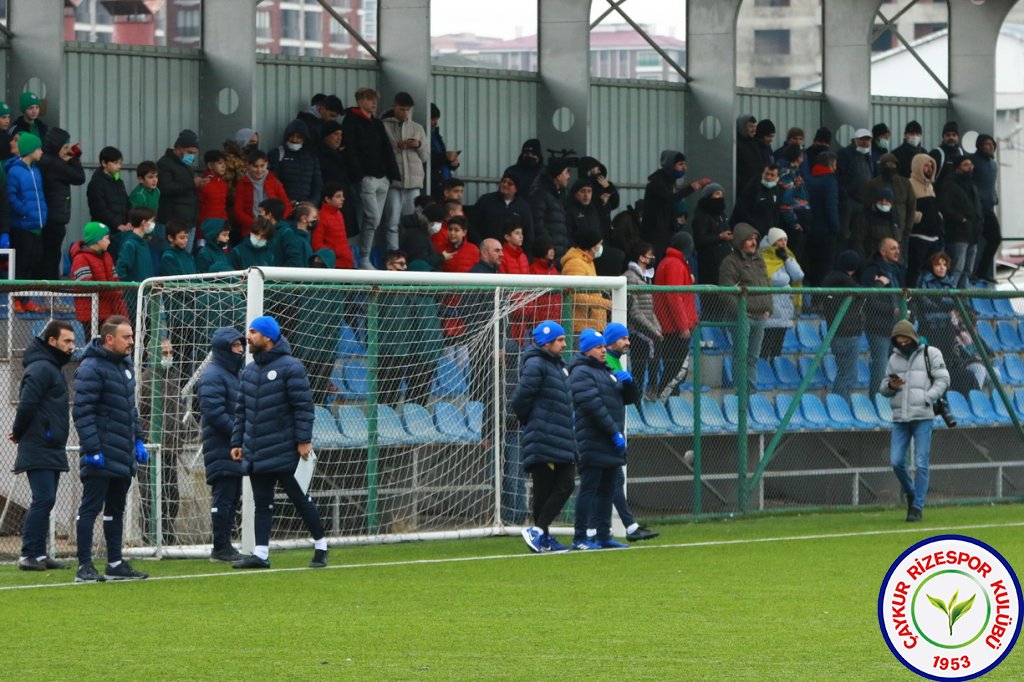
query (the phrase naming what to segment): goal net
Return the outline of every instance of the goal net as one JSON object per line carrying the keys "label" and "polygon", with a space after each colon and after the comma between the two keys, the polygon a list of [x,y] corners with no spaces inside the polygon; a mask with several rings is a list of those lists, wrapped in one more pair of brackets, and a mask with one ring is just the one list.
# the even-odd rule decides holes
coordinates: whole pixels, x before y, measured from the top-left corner
{"label": "goal net", "polygon": [[[527,486],[519,455],[518,426],[506,403],[518,379],[519,359],[537,322],[551,318],[561,321],[572,345],[580,329],[626,318],[624,278],[517,276],[274,268],[253,269],[243,272],[148,281],[139,288],[136,361],[139,369],[139,404],[154,454],[152,466],[144,467],[129,542],[147,552],[156,547],[161,555],[197,555],[210,550],[210,490],[205,481],[197,382],[209,361],[212,332],[225,325],[244,333],[247,321],[264,314],[276,317],[295,357],[306,367],[315,403],[313,445],[319,459],[310,489],[332,544],[493,534],[524,525],[528,520]],[[272,542],[277,547],[308,544],[308,532],[282,492],[276,500]]]}

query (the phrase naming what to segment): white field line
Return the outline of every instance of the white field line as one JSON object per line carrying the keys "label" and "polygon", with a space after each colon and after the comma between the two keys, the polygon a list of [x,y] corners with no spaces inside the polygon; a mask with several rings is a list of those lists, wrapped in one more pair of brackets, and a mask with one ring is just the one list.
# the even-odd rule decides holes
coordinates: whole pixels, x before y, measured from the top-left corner
{"label": "white field line", "polygon": [[[651,551],[765,543],[793,542],[906,534],[939,533],[986,529],[1024,527],[1024,522],[1011,522],[926,528],[919,526],[896,529],[839,533],[726,540],[714,540],[686,543],[635,545],[628,549]],[[281,573],[307,571],[347,570],[390,567],[533,558],[544,555],[524,553],[379,562],[339,565],[330,565],[326,568],[314,569],[306,567],[259,569],[151,577],[144,582],[190,580],[197,579],[254,576]],[[48,584],[8,586],[0,587],[0,592],[5,591],[75,587],[88,585],[71,582]],[[607,552],[625,550],[601,550],[581,552],[561,552],[550,555],[602,554]],[[137,583],[141,581],[111,581],[111,583]],[[69,578],[73,577],[73,572],[67,571]]]}

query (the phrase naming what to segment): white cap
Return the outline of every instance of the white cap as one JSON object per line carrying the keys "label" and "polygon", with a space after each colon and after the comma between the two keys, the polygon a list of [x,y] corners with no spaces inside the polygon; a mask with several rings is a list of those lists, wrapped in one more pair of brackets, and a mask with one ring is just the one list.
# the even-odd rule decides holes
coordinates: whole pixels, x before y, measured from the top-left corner
{"label": "white cap", "polygon": [[871,138],[872,134],[869,130],[864,128],[860,128],[855,131],[854,136],[855,139],[864,138]]}

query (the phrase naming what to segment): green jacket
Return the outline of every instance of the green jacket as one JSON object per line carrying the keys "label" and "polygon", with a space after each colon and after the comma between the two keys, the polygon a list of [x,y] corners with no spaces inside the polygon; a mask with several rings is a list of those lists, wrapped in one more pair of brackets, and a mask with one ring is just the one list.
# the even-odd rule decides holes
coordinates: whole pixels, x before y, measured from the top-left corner
{"label": "green jacket", "polygon": [[150,190],[140,183],[133,190],[129,196],[129,205],[134,208],[143,207],[151,209],[156,214],[159,208],[160,192],[159,188],[155,188]]}
{"label": "green jacket", "polygon": [[162,276],[193,275],[197,273],[196,264],[192,255],[184,250],[176,248],[171,248],[163,252],[160,263]]}
{"label": "green jacket", "polygon": [[233,269],[242,270],[252,266],[272,266],[277,264],[274,252],[270,244],[260,248],[255,247],[247,237],[232,249],[229,256]]}
{"label": "green jacket", "polygon": [[196,256],[195,260],[197,273],[202,274],[214,272],[225,272],[233,269],[228,253],[226,253],[213,242],[208,241]]}
{"label": "green jacket", "polygon": [[286,267],[308,267],[310,258],[313,254],[311,242],[311,236],[309,232],[298,230],[285,221],[279,221],[276,226],[274,235],[267,246],[274,251],[275,264]]}
{"label": "green jacket", "polygon": [[148,241],[133,231],[124,233],[121,247],[116,264],[116,271],[120,280],[124,282],[141,282],[146,279],[154,276],[153,262]]}

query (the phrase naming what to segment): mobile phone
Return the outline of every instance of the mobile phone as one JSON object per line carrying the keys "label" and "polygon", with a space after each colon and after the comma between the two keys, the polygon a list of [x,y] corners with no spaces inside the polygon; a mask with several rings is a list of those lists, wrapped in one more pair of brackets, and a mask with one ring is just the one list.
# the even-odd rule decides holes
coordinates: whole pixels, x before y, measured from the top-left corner
{"label": "mobile phone", "polygon": [[890,380],[901,380],[898,374],[890,374],[889,377]]}

